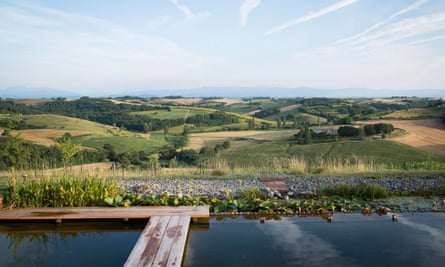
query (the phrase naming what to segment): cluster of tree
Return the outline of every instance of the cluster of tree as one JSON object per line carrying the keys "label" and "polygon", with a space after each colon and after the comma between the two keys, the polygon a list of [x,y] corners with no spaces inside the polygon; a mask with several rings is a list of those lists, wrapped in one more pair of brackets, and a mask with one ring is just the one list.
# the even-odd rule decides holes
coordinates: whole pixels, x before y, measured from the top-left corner
{"label": "cluster of tree", "polygon": [[348,124],[354,121],[358,120],[367,119],[371,115],[375,114],[379,112],[376,108],[371,106],[367,104],[347,103],[340,99],[318,98],[311,99],[307,99],[302,102],[303,105],[299,108],[300,111],[317,116],[323,117],[330,121],[334,122],[336,124]]}
{"label": "cluster of tree", "polygon": [[67,101],[62,98],[56,99],[55,101],[47,102],[39,107],[40,111],[46,113],[52,113],[75,117],[88,120],[119,127],[134,131],[142,132],[152,130],[159,130],[164,128],[164,125],[169,125],[174,126],[179,125],[184,122],[180,120],[166,120],[152,119],[147,116],[141,115],[132,115],[131,112],[155,110],[164,110],[171,111],[170,107],[166,106],[137,105],[125,104],[121,103],[117,104],[105,99],[95,99],[87,97],[83,97],[73,101]]}
{"label": "cluster of tree", "polygon": [[373,102],[369,104],[371,106],[379,110],[384,111],[392,111],[408,109],[415,108],[419,108],[432,107],[437,106],[437,105],[440,101],[441,100],[426,99],[422,99],[418,98],[414,99],[410,99],[406,98],[401,100],[402,103],[382,102]]}
{"label": "cluster of tree", "polygon": [[30,143],[25,141],[19,137],[10,135],[9,132],[4,132],[0,139],[0,170],[21,169],[41,169],[63,167],[67,167],[73,164],[80,164],[104,161],[106,158],[106,153],[102,150],[80,150],[79,146],[73,143],[69,134],[66,134],[57,140],[56,144],[49,147]]}
{"label": "cluster of tree", "polygon": [[213,148],[205,146],[206,147],[202,147],[199,153],[192,149],[183,149],[178,151],[173,147],[169,145],[164,146],[159,152],[159,160],[163,162],[168,166],[173,167],[178,164],[193,165],[198,165],[198,163],[203,161],[203,160],[214,156],[221,151],[230,148],[230,142],[225,140],[222,144],[218,144]]}
{"label": "cluster of tree", "polygon": [[277,107],[272,107],[274,108],[263,109],[262,110],[254,114],[255,117],[260,118],[265,118],[273,115],[278,114],[280,113],[280,109]]}
{"label": "cluster of tree", "polygon": [[293,140],[297,142],[299,144],[307,144],[316,143],[329,142],[336,141],[337,139],[337,135],[326,131],[322,131],[316,132],[307,126],[303,127],[305,128],[300,128],[299,133],[295,134]]}
{"label": "cluster of tree", "polygon": [[239,118],[235,116],[226,114],[226,113],[222,111],[212,113],[208,114],[198,114],[194,116],[188,117],[185,122],[189,124],[193,124],[198,127],[203,126],[213,126],[227,124],[237,123],[239,122]]}
{"label": "cluster of tree", "polygon": [[368,136],[372,136],[378,134],[389,134],[393,132],[394,131],[394,127],[392,124],[384,123],[379,123],[375,124],[369,124],[364,126],[364,130],[366,135]]}
{"label": "cluster of tree", "polygon": [[0,96],[0,114],[32,114],[37,112],[30,106],[24,105],[26,104],[17,103],[12,100],[2,99]]}
{"label": "cluster of tree", "polygon": [[5,119],[0,119],[0,128],[2,128],[10,130],[18,130],[31,129],[35,129],[42,128],[31,124],[27,124],[26,120],[17,120],[9,118],[3,118]]}
{"label": "cluster of tree", "polygon": [[372,136],[378,134],[387,135],[385,134],[390,134],[394,129],[393,125],[392,124],[382,123],[379,123],[375,124],[369,124],[364,126],[363,128],[359,127],[347,126],[343,126],[339,127],[338,131],[338,135],[344,137],[351,137],[368,136]]}

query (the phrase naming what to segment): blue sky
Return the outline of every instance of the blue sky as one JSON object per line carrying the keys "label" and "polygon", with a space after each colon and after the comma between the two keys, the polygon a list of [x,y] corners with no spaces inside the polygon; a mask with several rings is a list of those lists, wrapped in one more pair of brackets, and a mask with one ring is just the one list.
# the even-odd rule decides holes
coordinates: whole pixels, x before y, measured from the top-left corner
{"label": "blue sky", "polygon": [[203,87],[309,87],[329,89],[342,88],[402,89],[445,89],[445,0],[216,0],[149,0],[115,1],[111,0],[43,1],[0,1],[0,88],[15,86],[59,88],[84,93],[115,93],[128,91],[158,89],[181,89]]}

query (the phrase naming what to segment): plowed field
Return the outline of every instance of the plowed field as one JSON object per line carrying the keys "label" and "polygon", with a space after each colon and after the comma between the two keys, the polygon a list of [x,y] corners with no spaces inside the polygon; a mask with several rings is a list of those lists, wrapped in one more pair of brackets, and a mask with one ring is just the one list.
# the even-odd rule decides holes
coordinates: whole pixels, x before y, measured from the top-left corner
{"label": "plowed field", "polygon": [[394,138],[393,140],[403,143],[441,155],[445,157],[445,126],[440,119],[427,119],[423,120],[385,120],[379,121],[385,123],[391,123],[396,128],[403,129],[407,131],[406,135]]}

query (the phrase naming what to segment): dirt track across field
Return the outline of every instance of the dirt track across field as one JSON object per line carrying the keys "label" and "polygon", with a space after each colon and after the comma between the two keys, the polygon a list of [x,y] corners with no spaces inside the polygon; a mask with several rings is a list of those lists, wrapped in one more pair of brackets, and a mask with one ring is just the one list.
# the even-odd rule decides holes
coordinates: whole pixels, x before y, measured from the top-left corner
{"label": "dirt track across field", "polygon": [[378,122],[391,123],[394,127],[406,130],[408,134],[400,137],[396,137],[391,140],[393,140],[410,145],[411,146],[426,150],[439,155],[445,156],[445,126],[440,119],[426,119],[422,120],[383,120]]}

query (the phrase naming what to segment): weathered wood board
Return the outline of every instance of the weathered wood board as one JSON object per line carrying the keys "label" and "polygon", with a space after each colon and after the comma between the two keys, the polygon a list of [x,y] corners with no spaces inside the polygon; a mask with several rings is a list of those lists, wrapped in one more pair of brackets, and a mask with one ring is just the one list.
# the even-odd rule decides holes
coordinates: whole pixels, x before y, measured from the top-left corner
{"label": "weathered wood board", "polygon": [[56,208],[36,208],[14,209],[8,210],[6,209],[0,210],[0,221],[13,220],[59,220],[92,219],[144,219],[156,216],[188,215],[192,218],[209,218],[209,210],[208,206],[191,206],[171,207],[167,206],[145,207],[136,206],[134,207],[90,207]]}
{"label": "weathered wood board", "polygon": [[187,215],[185,216],[157,216],[151,217],[146,227],[140,236],[125,264],[124,267],[155,266],[181,266],[184,254],[186,242],[190,224],[191,217]]}

